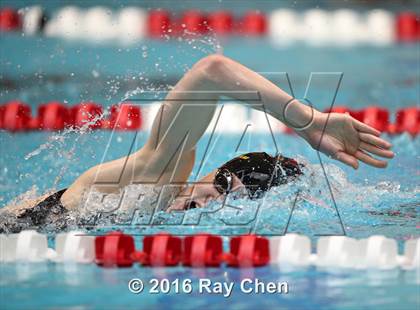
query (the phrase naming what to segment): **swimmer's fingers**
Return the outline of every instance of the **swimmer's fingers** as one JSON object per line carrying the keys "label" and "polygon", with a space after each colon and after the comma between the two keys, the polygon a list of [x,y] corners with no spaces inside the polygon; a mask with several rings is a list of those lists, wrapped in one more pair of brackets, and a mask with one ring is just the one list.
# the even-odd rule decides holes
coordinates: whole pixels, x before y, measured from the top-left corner
{"label": "swimmer's fingers", "polygon": [[355,128],[361,132],[362,132],[374,135],[379,137],[381,133],[377,130],[353,118],[353,125]]}
{"label": "swimmer's fingers", "polygon": [[384,168],[387,166],[387,162],[385,161],[376,159],[364,152],[364,151],[359,150],[355,153],[355,157],[361,161],[369,165],[379,168]]}
{"label": "swimmer's fingers", "polygon": [[341,151],[338,151],[334,156],[334,158],[345,164],[350,166],[354,168],[354,169],[358,169],[359,164],[357,158],[354,156]]}
{"label": "swimmer's fingers", "polygon": [[378,147],[371,144],[366,143],[362,141],[359,146],[359,148],[370,153],[386,158],[392,158],[394,157],[394,153],[390,150],[383,149]]}
{"label": "swimmer's fingers", "polygon": [[392,144],[387,141],[383,139],[370,134],[362,133],[360,133],[359,135],[360,137],[361,142],[362,141],[381,148],[386,149],[390,149],[392,146]]}

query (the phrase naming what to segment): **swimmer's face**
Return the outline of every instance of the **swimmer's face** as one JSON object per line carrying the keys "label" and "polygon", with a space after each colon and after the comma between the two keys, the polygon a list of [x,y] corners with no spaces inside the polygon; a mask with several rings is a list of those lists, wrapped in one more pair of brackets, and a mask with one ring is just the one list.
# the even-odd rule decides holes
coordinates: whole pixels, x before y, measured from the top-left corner
{"label": "swimmer's face", "polygon": [[[214,170],[209,174],[201,179],[193,185],[189,186],[183,190],[173,202],[167,210],[168,212],[176,210],[186,210],[194,208],[201,208],[206,206],[209,202],[214,201],[223,201],[225,195],[219,193],[213,183],[215,175],[217,170]],[[244,186],[240,180],[237,176],[233,175],[232,192],[237,191],[244,189]]]}

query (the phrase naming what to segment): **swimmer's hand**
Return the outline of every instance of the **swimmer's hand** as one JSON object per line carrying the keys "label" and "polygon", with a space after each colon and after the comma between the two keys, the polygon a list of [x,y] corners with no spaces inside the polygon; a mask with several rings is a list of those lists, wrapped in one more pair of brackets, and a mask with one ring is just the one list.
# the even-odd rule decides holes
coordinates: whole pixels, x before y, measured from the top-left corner
{"label": "swimmer's hand", "polygon": [[369,165],[379,168],[385,168],[387,165],[387,161],[374,158],[371,154],[384,158],[393,158],[394,154],[390,149],[392,145],[380,137],[379,131],[355,119],[348,114],[334,113],[323,113],[314,110],[313,119],[310,125],[306,129],[296,132],[301,136],[315,149],[352,167],[357,170],[359,164],[359,160]]}

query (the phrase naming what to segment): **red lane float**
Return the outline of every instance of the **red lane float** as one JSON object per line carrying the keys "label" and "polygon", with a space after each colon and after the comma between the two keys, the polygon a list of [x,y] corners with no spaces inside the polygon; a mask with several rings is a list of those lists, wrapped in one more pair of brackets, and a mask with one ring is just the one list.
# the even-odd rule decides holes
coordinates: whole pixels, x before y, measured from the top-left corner
{"label": "red lane float", "polygon": [[225,260],[229,266],[236,267],[250,267],[263,266],[268,264],[270,260],[269,249],[269,241],[267,238],[261,237],[254,235],[242,235],[244,236],[233,237],[230,241],[230,253],[225,254]]}
{"label": "red lane float", "polygon": [[96,262],[99,266],[106,267],[128,267],[132,266],[134,261],[132,257],[135,250],[135,246],[134,239],[132,236],[124,234],[120,232],[111,232],[104,236],[99,236],[95,238],[95,252]]}
{"label": "red lane float", "polygon": [[390,133],[395,134],[400,134],[404,132],[407,132],[412,135],[415,136],[420,133],[420,109],[416,107],[412,107],[403,109],[397,111],[396,116],[396,120],[395,125],[390,127]]}
{"label": "red lane float", "polygon": [[91,129],[97,129],[101,127],[102,107],[92,102],[85,102],[77,105],[71,108],[70,112],[70,116],[71,124],[77,128],[81,128],[86,126]]}
{"label": "red lane float", "polygon": [[[126,131],[142,129],[142,111],[139,106],[131,103],[122,103],[118,105],[110,106],[108,119],[104,119],[103,111],[102,107],[92,102],[81,103],[72,107],[68,107],[59,102],[54,101],[46,104],[41,105],[38,109],[38,117],[31,117],[31,107],[17,99],[0,106],[0,129],[16,132],[32,130],[45,130],[49,131],[58,130],[62,130],[67,127],[117,130]],[[386,109],[374,106],[359,110],[352,110],[344,106],[337,106],[324,112],[347,113],[353,117],[373,127],[382,132],[392,134],[401,134],[406,132],[415,137],[419,132],[420,122],[419,107],[412,107],[398,110],[396,114],[396,121],[392,125],[389,120],[390,112]],[[286,127],[281,130],[287,134],[295,132],[290,128]]]}
{"label": "red lane float", "polygon": [[155,38],[161,38],[166,34],[167,34],[170,29],[171,25],[170,15],[167,11],[161,10],[153,10],[149,12],[148,19],[148,32],[150,37]]}
{"label": "red lane float", "polygon": [[270,261],[269,248],[269,239],[253,235],[244,235],[230,238],[230,253],[223,253],[223,246],[222,237],[209,234],[199,234],[185,237],[184,240],[180,238],[167,233],[145,236],[143,240],[143,251],[135,251],[134,238],[121,232],[111,232],[103,236],[99,236],[95,238],[95,260],[97,265],[104,267],[128,267],[132,266],[134,262],[138,262],[144,266],[177,266],[182,260],[183,266],[200,267],[216,267],[220,266],[222,262],[226,262],[228,266],[235,267],[255,267],[267,265]]}
{"label": "red lane float", "polygon": [[178,237],[176,237],[166,233],[162,233],[156,235],[144,237],[143,242],[143,251],[135,252],[134,259],[140,263],[145,266],[174,266],[178,265],[181,261],[182,257],[182,240]]}
{"label": "red lane float", "polygon": [[418,14],[417,17],[417,41],[420,41],[420,14]]}
{"label": "red lane float", "polygon": [[389,112],[385,109],[377,107],[369,107],[365,109],[360,111],[355,111],[350,113],[353,117],[370,126],[382,132],[387,131],[389,124]]}
{"label": "red lane float", "polygon": [[20,29],[21,25],[21,21],[18,12],[17,12],[10,8],[4,8],[0,9],[0,31],[12,31]]}
{"label": "red lane float", "polygon": [[405,42],[410,42],[414,41],[418,39],[419,31],[419,22],[415,13],[409,12],[404,12],[397,15],[396,26],[396,32],[398,40]]}
{"label": "red lane float", "polygon": [[250,11],[245,14],[242,19],[240,23],[240,29],[238,29],[239,34],[240,33],[245,33],[246,35],[253,36],[260,36],[265,35],[267,28],[267,23],[266,18],[264,14],[258,11]]}
{"label": "red lane float", "polygon": [[186,34],[199,35],[205,34],[208,31],[207,20],[205,15],[199,11],[195,10],[191,10],[183,13],[181,20],[181,26],[183,30]]}
{"label": "red lane float", "polygon": [[184,245],[183,264],[184,266],[199,267],[218,267],[222,263],[223,255],[223,242],[221,237],[209,234],[196,234],[198,235],[190,236],[184,238]]}
{"label": "red lane float", "polygon": [[102,122],[102,129],[107,129],[124,130],[122,131],[131,130],[137,130],[141,128],[142,124],[141,112],[140,107],[127,103],[116,105],[112,106],[110,110],[110,115],[109,119]]}
{"label": "red lane float", "polygon": [[6,109],[5,106],[0,106],[0,129],[5,129],[3,123],[4,116],[5,110]]}
{"label": "red lane float", "polygon": [[208,23],[210,32],[211,32],[218,35],[227,35],[232,33],[233,27],[233,17],[231,13],[227,11],[215,11],[217,12],[210,13],[208,17]]}
{"label": "red lane float", "polygon": [[13,132],[27,130],[28,128],[28,124],[31,118],[31,108],[26,104],[20,101],[16,100],[15,101],[11,101],[4,105],[2,115],[2,128]]}
{"label": "red lane float", "polygon": [[50,131],[56,130],[60,130],[64,129],[68,125],[70,125],[70,112],[68,108],[59,102],[52,102],[42,105],[38,109],[38,118],[34,118],[33,120],[37,120],[38,124],[37,128]]}

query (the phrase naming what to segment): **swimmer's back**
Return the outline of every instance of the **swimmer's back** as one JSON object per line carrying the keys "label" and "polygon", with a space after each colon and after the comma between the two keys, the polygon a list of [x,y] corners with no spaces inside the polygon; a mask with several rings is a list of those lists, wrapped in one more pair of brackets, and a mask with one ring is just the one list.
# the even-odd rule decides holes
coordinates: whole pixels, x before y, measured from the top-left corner
{"label": "swimmer's back", "polygon": [[34,228],[41,228],[51,222],[61,222],[61,228],[64,228],[65,224],[65,218],[68,210],[62,205],[60,199],[66,189],[64,189],[52,194],[47,194],[37,198],[37,199],[26,201],[19,205],[10,205],[2,209],[0,213],[0,233],[17,233],[24,229]]}

